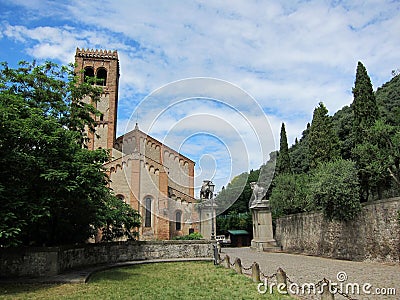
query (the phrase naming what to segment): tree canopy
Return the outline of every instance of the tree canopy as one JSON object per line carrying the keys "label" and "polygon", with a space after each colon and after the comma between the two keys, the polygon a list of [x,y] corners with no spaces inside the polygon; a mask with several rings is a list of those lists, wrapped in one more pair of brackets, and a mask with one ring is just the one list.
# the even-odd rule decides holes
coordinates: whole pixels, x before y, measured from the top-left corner
{"label": "tree canopy", "polygon": [[322,102],[320,102],[318,107],[315,108],[311,125],[308,144],[310,166],[315,169],[319,164],[327,162],[335,159],[339,157],[339,143],[338,138],[336,134],[333,129],[332,124],[331,118],[328,114],[328,111]]}
{"label": "tree canopy", "polygon": [[0,70],[0,215],[0,246],[33,245],[56,245],[83,242],[97,234],[102,229],[104,240],[124,236],[134,238],[133,229],[141,223],[138,213],[113,195],[107,186],[108,182],[103,165],[109,158],[109,153],[103,149],[89,151],[83,147],[85,138],[85,126],[93,130],[95,125],[92,116],[97,113],[94,107],[81,101],[85,97],[91,97],[94,101],[98,100],[101,90],[87,83],[78,84],[72,66],[61,67],[49,62],[39,65],[22,62],[17,69],[9,68],[7,64],[3,63]]}
{"label": "tree canopy", "polygon": [[341,221],[348,221],[353,219],[361,212],[361,205],[359,199],[359,183],[357,179],[357,170],[354,162],[340,159],[322,164],[317,168],[310,183],[310,194],[312,197],[315,206],[320,208],[327,219]]}
{"label": "tree canopy", "polygon": [[291,169],[290,159],[286,132],[285,125],[286,124],[282,123],[280,137],[280,146],[279,153],[278,155],[276,168],[277,174],[289,174],[292,172]]}
{"label": "tree canopy", "polygon": [[356,73],[355,85],[353,89],[354,100],[351,106],[354,114],[353,119],[353,131],[356,143],[361,143],[366,132],[375,122],[379,117],[379,111],[376,102],[375,96],[370,78],[364,65],[360,62],[358,62]]}
{"label": "tree canopy", "polygon": [[400,75],[396,75],[389,82],[385,83],[382,87],[378,88],[375,94],[377,103],[379,110],[380,115],[388,125],[396,126],[400,126]]}
{"label": "tree canopy", "polygon": [[[277,157],[276,174],[273,170],[273,164],[267,163],[260,167],[260,177],[264,174],[270,174],[273,179],[266,196],[271,202],[273,218],[283,215],[315,210],[321,210],[328,219],[347,221],[357,216],[360,210],[360,201],[367,201],[400,195],[400,75],[397,74],[374,93],[370,79],[364,66],[360,61],[357,65],[355,84],[353,89],[354,101],[350,106],[344,106],[331,117],[322,102],[314,109],[312,124],[308,123],[300,139],[296,139],[295,143],[288,148],[289,160],[286,155],[287,140],[285,127],[282,123],[279,154]],[[285,173],[287,161],[290,165],[291,173]]]}

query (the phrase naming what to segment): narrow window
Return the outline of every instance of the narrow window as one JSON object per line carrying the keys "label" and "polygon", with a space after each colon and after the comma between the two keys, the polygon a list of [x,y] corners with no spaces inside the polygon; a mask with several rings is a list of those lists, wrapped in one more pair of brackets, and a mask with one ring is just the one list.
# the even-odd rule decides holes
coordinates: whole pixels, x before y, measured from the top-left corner
{"label": "narrow window", "polygon": [[181,230],[181,221],[182,215],[181,211],[177,211],[176,214],[176,228],[177,232],[179,230]]}
{"label": "narrow window", "polygon": [[99,81],[99,85],[106,86],[107,77],[107,73],[106,69],[102,68],[99,68],[97,71],[97,78]]}
{"label": "narrow window", "polygon": [[[94,71],[92,67],[86,67],[84,70],[84,82],[89,82],[92,78],[93,80],[94,75]],[[92,84],[94,83],[92,82],[91,82]]]}
{"label": "narrow window", "polygon": [[146,198],[145,203],[145,227],[151,227],[152,220],[151,219],[151,209],[152,199],[150,198]]}
{"label": "narrow window", "polygon": [[100,121],[104,121],[104,115],[102,113],[100,116]]}

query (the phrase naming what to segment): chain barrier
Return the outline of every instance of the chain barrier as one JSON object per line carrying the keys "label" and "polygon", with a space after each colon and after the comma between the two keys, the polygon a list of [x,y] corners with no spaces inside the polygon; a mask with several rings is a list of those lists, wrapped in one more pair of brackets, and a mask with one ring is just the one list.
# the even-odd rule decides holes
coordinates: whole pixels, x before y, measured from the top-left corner
{"label": "chain barrier", "polygon": [[242,269],[244,272],[243,273],[247,275],[251,275],[253,273],[245,272],[246,271],[252,270],[252,266],[251,266],[247,268],[243,266],[242,265]]}
{"label": "chain barrier", "polygon": [[[300,285],[298,284],[294,281],[289,278],[286,273],[286,279],[288,283],[292,285],[296,285],[300,291],[304,294],[308,292],[310,293],[315,291],[314,290],[314,289],[318,290],[326,281],[326,279],[325,278],[321,280],[314,284]],[[264,274],[260,269],[260,274],[266,282],[268,286],[269,281],[277,277],[277,273],[275,273],[271,275],[268,275]],[[339,290],[336,290],[336,293],[342,296],[347,299],[352,300],[358,300],[357,298],[353,298],[349,295]],[[243,270],[247,271],[251,270],[253,266],[247,267],[242,266]],[[235,261],[234,263],[230,263],[230,266],[233,267],[235,266]],[[222,262],[226,260],[226,256],[220,261],[221,262]]]}
{"label": "chain barrier", "polygon": [[277,273],[275,273],[269,276],[264,274],[264,273],[260,271],[260,275],[262,275],[267,281],[274,278],[275,276],[276,278]]}
{"label": "chain barrier", "polygon": [[253,269],[252,268],[252,266],[251,266],[247,268],[243,266],[242,265],[242,269],[246,271]]}
{"label": "chain barrier", "polygon": [[321,286],[324,281],[324,279],[323,279],[319,281],[315,284],[316,289],[317,288],[321,287]]}
{"label": "chain barrier", "polygon": [[321,286],[324,281],[324,279],[321,280],[314,284],[306,285],[300,285],[295,282],[292,280],[286,275],[287,282],[292,285],[295,285],[299,290],[302,294],[309,293],[313,292],[315,287],[315,291],[316,290]]}
{"label": "chain barrier", "polygon": [[347,294],[343,292],[338,290],[337,293],[342,296],[350,300],[356,300],[358,299],[354,298],[351,297]]}

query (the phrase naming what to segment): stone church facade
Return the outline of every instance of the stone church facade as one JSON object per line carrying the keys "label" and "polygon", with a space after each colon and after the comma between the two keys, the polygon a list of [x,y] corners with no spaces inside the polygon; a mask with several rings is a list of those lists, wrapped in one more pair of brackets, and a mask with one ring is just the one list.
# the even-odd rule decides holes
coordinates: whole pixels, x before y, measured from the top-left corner
{"label": "stone church facade", "polygon": [[194,196],[194,161],[172,149],[139,129],[138,123],[133,130],[117,138],[116,131],[119,76],[119,61],[117,51],[97,50],[86,50],[77,48],[75,56],[76,73],[80,74],[82,82],[85,78],[95,76],[102,81],[97,83],[102,86],[103,92],[98,102],[93,104],[102,114],[96,117],[96,134],[89,132],[87,147],[91,150],[100,148],[109,149],[112,158],[105,165],[110,181],[110,185],[116,196],[127,203],[142,215],[142,224],[139,230],[139,240],[168,240],[174,237],[200,231],[199,214],[196,208],[196,200]]}

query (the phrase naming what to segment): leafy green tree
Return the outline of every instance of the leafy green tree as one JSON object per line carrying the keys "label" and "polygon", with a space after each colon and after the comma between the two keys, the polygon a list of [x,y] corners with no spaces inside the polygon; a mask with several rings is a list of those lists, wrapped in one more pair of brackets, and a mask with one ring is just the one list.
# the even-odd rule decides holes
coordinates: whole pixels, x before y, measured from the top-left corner
{"label": "leafy green tree", "polygon": [[340,154],[343,159],[352,159],[352,150],[354,146],[353,127],[353,112],[350,106],[345,106],[333,115],[332,120],[333,127],[335,132],[338,137],[340,146]]}
{"label": "leafy green tree", "polygon": [[376,192],[379,199],[383,199],[383,191],[388,189],[390,186],[390,179],[392,179],[397,187],[397,189],[400,189],[400,127],[385,124],[382,120],[378,120],[366,133],[367,137],[368,137],[364,143],[356,145],[353,152],[358,166],[360,177],[361,178],[366,180],[370,189]]}
{"label": "leafy green tree", "polygon": [[[85,127],[94,128],[93,114],[98,114],[94,107],[81,101],[85,96],[97,100],[101,90],[87,83],[78,85],[71,66],[61,68],[51,63],[40,65],[21,63],[18,69],[13,69],[4,64],[0,70],[0,217],[0,246],[33,245],[55,245],[82,242],[93,236],[101,229],[105,229],[104,239],[123,235],[129,236],[133,228],[139,225],[139,215],[125,203],[118,203],[107,186],[108,181],[103,168],[103,163],[109,160],[109,153],[105,150],[89,151],[83,147]],[[109,227],[112,222],[115,226]]]}
{"label": "leafy green tree", "polygon": [[356,144],[362,143],[364,140],[366,132],[370,127],[374,125],[375,121],[379,118],[379,112],[371,81],[366,69],[362,63],[358,62],[356,73],[355,85],[353,89],[353,94],[354,98],[353,102],[351,106],[354,115],[353,124],[353,131]]}
{"label": "leafy green tree", "polygon": [[226,215],[222,215],[218,216],[216,220],[217,228],[217,234],[224,234],[224,235],[228,234],[228,230],[247,230],[251,235],[252,231],[252,216],[250,212],[242,213],[230,212],[230,213]]}
{"label": "leafy green tree", "polygon": [[355,163],[351,161],[339,159],[339,160],[328,162],[320,165],[315,171],[310,186],[310,190],[315,206],[321,208],[325,217],[330,220],[345,221],[353,220],[361,211],[361,205],[359,201],[359,185]]}
{"label": "leafy green tree", "polygon": [[111,241],[116,239],[125,238],[129,240],[133,240],[138,238],[138,232],[135,230],[131,230],[140,226],[141,221],[141,217],[137,211],[133,209],[127,204],[120,199],[109,193],[107,193],[104,198],[104,203],[105,209],[102,214],[100,214],[97,216],[99,220],[99,226],[101,230],[102,234],[102,241]]}
{"label": "leafy green tree", "polygon": [[274,183],[275,184],[270,199],[272,215],[274,219],[284,215],[286,215],[310,211],[314,208],[312,202],[309,201],[309,176],[306,174],[280,174],[275,178]]}
{"label": "leafy green tree", "polygon": [[252,195],[252,191],[249,184],[250,180],[257,181],[258,179],[258,172],[251,170],[250,173],[245,172],[233,178],[231,182],[227,186],[227,187],[219,192],[215,199],[218,206],[218,213],[228,214],[229,212],[233,212],[240,213],[248,211],[248,204]]}
{"label": "leafy green tree", "polygon": [[270,196],[274,185],[274,179],[276,175],[275,168],[276,170],[277,152],[278,151],[274,151],[270,153],[270,157],[268,161],[260,167],[259,172],[259,176],[258,180],[259,184],[267,189],[265,197],[267,200]]}
{"label": "leafy green tree", "polygon": [[359,155],[366,152],[364,151],[360,151],[360,145],[367,141],[367,132],[375,123],[379,116],[379,112],[373,90],[371,81],[366,69],[362,63],[358,62],[356,73],[355,85],[353,89],[354,100],[351,106],[354,118],[353,121],[353,126],[354,146],[355,150],[353,158],[355,159],[358,167],[360,169],[359,176],[361,186],[360,193],[360,200],[363,202],[368,200],[372,183],[371,180],[371,173],[365,171],[365,159]]}
{"label": "leafy green tree", "polygon": [[280,137],[280,148],[278,156],[276,168],[277,174],[289,174],[293,171],[291,171],[291,167],[289,153],[287,138],[287,136],[284,123],[282,123]]}
{"label": "leafy green tree", "polygon": [[[218,205],[220,216],[217,217],[217,232],[220,234],[226,234],[228,229],[243,229],[252,232],[252,219],[249,207],[250,200],[252,199],[253,192],[250,186],[250,182],[257,182],[262,186],[267,187],[266,196],[268,198],[271,191],[271,186],[270,184],[273,179],[275,172],[276,152],[272,152],[268,161],[257,170],[252,170],[248,173],[246,172],[239,175],[232,179],[230,183],[218,193],[215,200]],[[221,211],[226,208],[226,210]]]}
{"label": "leafy green tree", "polygon": [[[261,186],[268,187],[270,184],[274,175],[275,167],[275,153],[271,153],[272,159],[255,171],[251,169],[249,173],[245,172],[233,178],[226,188],[222,189],[218,194],[215,199],[218,206],[218,212],[225,215],[231,212],[244,213],[249,211],[249,205],[253,192],[250,186],[250,182],[258,182]],[[268,188],[267,190],[267,197],[268,195]]]}
{"label": "leafy green tree", "polygon": [[331,117],[328,115],[328,111],[322,102],[320,102],[318,107],[314,110],[312,122],[308,139],[308,146],[310,162],[310,166],[315,169],[319,164],[323,163],[339,158],[339,142],[337,137],[333,129]]}
{"label": "leafy green tree", "polygon": [[377,103],[379,110],[380,116],[384,119],[387,124],[394,126],[400,126],[400,76],[399,74],[394,77],[388,82],[383,85],[382,87],[378,88],[375,94]]}
{"label": "leafy green tree", "polygon": [[302,133],[301,139],[290,148],[289,151],[291,166],[292,171],[297,174],[306,173],[310,170],[310,165],[308,151],[308,138],[311,126],[308,122],[306,129]]}

